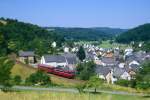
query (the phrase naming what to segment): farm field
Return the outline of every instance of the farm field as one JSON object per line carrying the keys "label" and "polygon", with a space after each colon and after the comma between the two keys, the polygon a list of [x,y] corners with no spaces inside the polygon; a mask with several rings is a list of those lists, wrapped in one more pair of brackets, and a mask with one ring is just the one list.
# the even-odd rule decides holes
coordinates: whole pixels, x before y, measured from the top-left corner
{"label": "farm field", "polygon": [[108,48],[121,47],[119,48],[124,49],[129,46],[125,44],[123,44],[115,43],[115,42],[111,44],[110,44],[109,40],[105,41],[101,41],[103,42],[98,46],[104,48]]}
{"label": "farm field", "polygon": [[95,44],[95,42],[99,47],[104,48],[110,48],[119,47],[124,50],[124,49],[128,47],[130,45],[117,43],[115,42],[111,44],[110,41],[111,40],[104,40],[106,41],[102,41],[101,44],[98,45],[97,43],[99,42],[97,41],[83,41],[75,42],[75,44]]}
{"label": "farm field", "polygon": [[20,92],[7,92],[9,93],[0,92],[0,99],[3,100],[149,100],[150,98],[146,97],[135,96],[119,95],[103,94],[104,93],[100,94],[95,94],[83,93],[79,94],[81,93],[72,93],[56,92],[45,92],[41,91],[43,92],[27,91],[24,91]]}

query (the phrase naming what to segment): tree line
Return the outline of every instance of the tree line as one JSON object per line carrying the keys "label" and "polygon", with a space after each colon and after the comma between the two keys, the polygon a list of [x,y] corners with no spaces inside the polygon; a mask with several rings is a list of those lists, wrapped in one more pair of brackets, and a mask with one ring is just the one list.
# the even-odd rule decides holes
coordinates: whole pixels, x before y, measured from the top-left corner
{"label": "tree line", "polygon": [[[40,55],[41,54],[50,52],[51,48],[51,43],[55,41],[56,42],[58,47],[60,47],[63,42],[64,42],[64,38],[61,36],[57,35],[57,33],[55,32],[50,32],[43,28],[39,27],[39,26],[28,23],[20,22],[18,20],[10,19],[0,18],[0,54],[1,56],[6,55],[12,52],[18,52],[20,50],[34,50],[36,53]],[[4,25],[1,21],[5,22],[5,24]]]}

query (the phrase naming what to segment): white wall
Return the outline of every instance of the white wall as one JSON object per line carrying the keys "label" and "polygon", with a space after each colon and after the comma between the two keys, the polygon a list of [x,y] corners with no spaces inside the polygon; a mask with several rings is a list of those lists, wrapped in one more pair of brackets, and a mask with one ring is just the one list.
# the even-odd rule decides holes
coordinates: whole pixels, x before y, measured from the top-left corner
{"label": "white wall", "polygon": [[65,62],[60,63],[54,62],[46,63],[43,55],[41,59],[41,64],[48,65],[55,67],[60,66],[66,66],[68,64]]}
{"label": "white wall", "polygon": [[130,75],[126,72],[125,72],[121,75],[121,79],[130,80],[131,79]]}

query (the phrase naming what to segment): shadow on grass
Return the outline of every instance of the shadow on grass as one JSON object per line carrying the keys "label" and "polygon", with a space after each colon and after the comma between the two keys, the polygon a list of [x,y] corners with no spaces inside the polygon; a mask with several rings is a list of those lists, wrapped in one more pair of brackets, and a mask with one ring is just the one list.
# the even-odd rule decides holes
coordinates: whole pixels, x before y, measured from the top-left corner
{"label": "shadow on grass", "polygon": [[143,98],[150,98],[150,95],[145,95],[147,96],[143,96]]}

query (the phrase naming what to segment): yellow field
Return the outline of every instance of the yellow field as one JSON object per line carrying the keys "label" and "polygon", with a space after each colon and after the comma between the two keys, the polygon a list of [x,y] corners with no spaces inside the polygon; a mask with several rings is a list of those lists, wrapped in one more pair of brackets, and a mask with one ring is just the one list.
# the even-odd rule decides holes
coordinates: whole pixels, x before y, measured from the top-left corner
{"label": "yellow field", "polygon": [[147,97],[147,98],[137,96],[133,96],[119,95],[103,94],[93,94],[85,93],[87,94],[83,93],[85,94],[81,93],[83,94],[75,93],[70,93],[54,92],[34,92],[32,91],[28,92],[30,91],[26,92],[25,91],[23,92],[14,92],[8,93],[0,92],[0,100],[150,100],[150,98]]}
{"label": "yellow field", "polygon": [[19,64],[15,64],[12,69],[11,72],[12,72],[12,76],[18,75],[21,76],[21,77],[23,80],[30,76],[30,74],[34,73],[35,71],[36,73],[36,69],[32,68],[22,64],[18,63]]}

